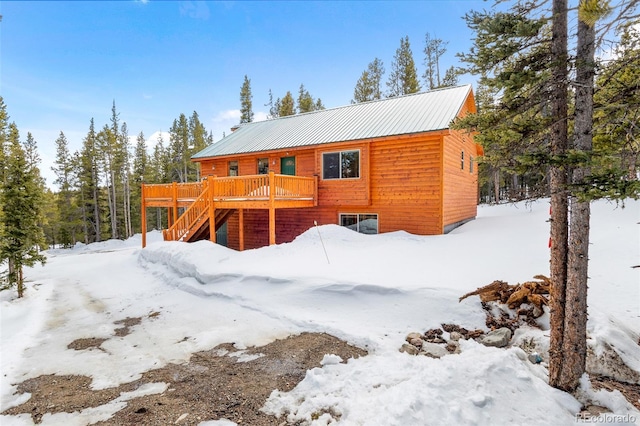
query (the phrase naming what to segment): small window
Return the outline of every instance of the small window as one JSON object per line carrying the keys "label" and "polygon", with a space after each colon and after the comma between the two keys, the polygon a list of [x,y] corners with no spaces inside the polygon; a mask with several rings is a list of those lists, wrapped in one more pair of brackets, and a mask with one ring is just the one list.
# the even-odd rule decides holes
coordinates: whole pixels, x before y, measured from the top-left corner
{"label": "small window", "polygon": [[464,151],[461,151],[461,170],[464,170]]}
{"label": "small window", "polygon": [[470,164],[470,168],[469,166],[470,172],[471,173],[473,173],[474,165],[474,157],[472,156],[471,155],[469,160]]}
{"label": "small window", "polygon": [[231,176],[238,176],[238,161],[229,161],[229,171],[228,175]]}
{"label": "small window", "polygon": [[258,168],[258,174],[268,174],[269,170],[269,159],[267,158],[260,158],[262,159],[258,159],[257,170]]}
{"label": "small window", "polygon": [[378,214],[340,214],[340,225],[352,230],[365,234],[378,234]]}
{"label": "small window", "polygon": [[323,179],[338,179],[359,178],[359,167],[360,153],[357,149],[352,151],[346,151],[330,153],[323,153]]}

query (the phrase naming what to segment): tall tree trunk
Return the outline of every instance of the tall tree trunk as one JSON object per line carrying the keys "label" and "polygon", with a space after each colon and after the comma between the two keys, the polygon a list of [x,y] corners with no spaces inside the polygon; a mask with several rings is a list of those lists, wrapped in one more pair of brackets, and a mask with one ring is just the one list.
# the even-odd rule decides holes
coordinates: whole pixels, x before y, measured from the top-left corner
{"label": "tall tree trunk", "polygon": [[[580,378],[585,371],[586,355],[588,253],[590,222],[590,206],[589,201],[580,200],[572,195],[571,202],[569,247],[566,290],[565,333],[562,350],[565,363],[562,369],[559,387],[568,391],[573,391],[578,387]],[[591,25],[580,18],[578,23],[577,46],[575,102],[575,136],[574,149],[585,152],[592,151],[593,99],[595,64],[595,24]],[[577,166],[573,172],[573,185],[579,191],[590,172],[587,164]]]}
{"label": "tall tree trunk", "polygon": [[[565,303],[566,297],[567,261],[568,231],[567,170],[556,162],[551,168],[550,175],[551,207],[551,222],[550,231],[551,243],[550,272],[552,284],[550,303],[550,321],[549,382],[551,386],[558,387],[561,383],[561,377],[563,365],[563,355],[562,351],[564,335]],[[557,159],[566,153],[568,146],[568,125],[567,120],[568,104],[567,100],[568,82],[568,62],[567,43],[568,39],[567,18],[567,0],[553,0],[552,33],[552,54],[554,61],[552,72],[552,83],[551,116],[554,120],[551,125],[550,140],[551,155]]]}
{"label": "tall tree trunk", "polygon": [[101,224],[100,215],[99,196],[98,173],[97,165],[95,163],[95,159],[92,159],[92,186],[93,208],[93,214],[95,230],[95,242],[101,242]]}

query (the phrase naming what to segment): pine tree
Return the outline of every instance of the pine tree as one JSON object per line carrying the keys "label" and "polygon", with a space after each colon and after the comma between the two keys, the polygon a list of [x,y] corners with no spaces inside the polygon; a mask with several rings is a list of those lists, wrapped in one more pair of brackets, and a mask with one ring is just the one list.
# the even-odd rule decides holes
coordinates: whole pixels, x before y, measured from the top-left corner
{"label": "pine tree", "polygon": [[194,154],[202,150],[212,143],[210,136],[208,135],[205,127],[199,119],[199,114],[194,110],[192,114],[189,118],[188,124],[189,138],[189,149],[188,153],[189,161],[188,170],[189,170],[188,177],[190,181],[199,181],[201,177],[200,163],[191,162],[190,159]]}
{"label": "pine tree", "polygon": [[17,125],[13,123],[8,126],[7,132],[8,150],[5,154],[5,164],[7,175],[0,192],[0,203],[3,207],[2,223],[3,237],[0,241],[0,261],[7,261],[9,268],[7,276],[7,287],[17,287],[18,297],[22,297],[24,293],[24,266],[32,266],[38,263],[44,264],[47,258],[39,252],[39,247],[45,244],[43,231],[40,225],[43,221],[42,216],[42,193],[39,185],[41,178],[36,172],[36,168],[30,167],[27,162],[24,151],[20,143]]}
{"label": "pine tree", "polygon": [[423,77],[429,89],[431,90],[442,86],[440,75],[440,59],[443,54],[446,53],[446,45],[449,43],[437,38],[432,38],[428,31],[425,36],[425,46],[424,51],[425,55],[425,59],[424,63],[426,68]]}
{"label": "pine tree", "polygon": [[[629,187],[638,184],[637,176],[640,169],[640,30],[630,25],[622,30],[619,44],[614,51],[614,59],[604,65],[601,75],[597,78],[596,91],[594,95],[595,108],[594,117],[595,122],[594,135],[594,160],[596,164],[591,177],[591,190],[606,191],[610,196],[629,192]],[[617,177],[618,187],[603,188],[599,183],[609,177]]]}
{"label": "pine tree", "polygon": [[[469,128],[480,131],[478,139],[485,144],[485,153],[501,148],[521,170],[549,169],[549,193],[551,197],[551,272],[549,382],[552,386],[569,391],[575,390],[584,371],[586,350],[586,299],[589,229],[589,214],[588,201],[601,195],[592,193],[591,168],[594,164],[590,150],[592,110],[595,37],[595,23],[604,15],[606,3],[590,0],[581,0],[578,10],[577,48],[574,61],[570,61],[568,47],[572,42],[568,35],[568,5],[566,0],[554,0],[550,11],[544,11],[535,4],[524,2],[515,4],[508,12],[467,14],[467,21],[477,34],[471,53],[463,56],[482,77],[481,81],[500,97],[467,121]],[[602,27],[609,28],[628,19],[638,5],[636,1],[622,2],[618,16]],[[569,99],[569,65],[576,67],[575,101]],[[599,182],[605,190],[620,185],[615,179]],[[613,198],[637,196],[640,191],[631,191],[613,194]],[[575,135],[570,145],[569,134]],[[571,104],[576,107],[570,116]],[[568,209],[569,199],[573,209]]]}
{"label": "pine tree", "polygon": [[83,141],[83,145],[80,152],[77,157],[76,172],[79,196],[81,205],[80,209],[83,223],[82,225],[85,243],[97,242],[102,241],[102,233],[103,199],[100,187],[100,163],[101,159],[98,151],[99,147],[97,135],[95,131],[94,119],[91,118],[89,130]]}
{"label": "pine tree", "polygon": [[369,62],[367,69],[363,72],[354,89],[354,98],[351,103],[356,103],[382,99],[381,83],[384,72],[383,62],[380,59],[376,58],[370,64]]}
{"label": "pine tree", "polygon": [[280,98],[276,103],[278,106],[278,116],[283,117],[287,116],[294,115],[296,110],[295,107],[295,102],[292,95],[288,90],[285,96],[280,102]]}
{"label": "pine tree", "polygon": [[58,186],[57,208],[58,206],[60,220],[59,233],[57,237],[58,242],[65,247],[69,247],[75,244],[76,240],[76,208],[73,195],[73,164],[66,137],[62,131],[55,142],[56,146],[56,155],[55,164],[52,168],[56,176],[54,183]]}
{"label": "pine tree", "polygon": [[143,132],[140,132],[137,137],[133,160],[132,171],[131,203],[132,215],[132,221],[134,232],[142,232],[142,229],[149,229],[141,227],[141,185],[150,180],[150,172],[148,169],[148,158],[146,142]]}
{"label": "pine tree", "polygon": [[438,87],[453,87],[458,85],[458,75],[456,69],[452,66],[446,70],[444,77],[442,80],[441,85]]}
{"label": "pine tree", "polygon": [[278,118],[279,114],[279,108],[278,106],[279,98],[275,103],[273,99],[273,94],[271,89],[269,89],[269,91],[268,95],[269,99],[268,103],[263,106],[269,106],[269,112],[268,119]]}
{"label": "pine tree", "polygon": [[252,122],[254,117],[254,113],[252,109],[252,98],[253,98],[251,90],[250,80],[245,74],[243,84],[241,88],[240,94],[241,110],[241,114],[240,123],[247,123]]}
{"label": "pine tree", "polygon": [[388,97],[392,97],[415,93],[420,91],[420,85],[417,77],[417,73],[410,45],[408,36],[400,40],[400,46],[396,51],[391,67],[391,71],[387,84],[388,90]]}

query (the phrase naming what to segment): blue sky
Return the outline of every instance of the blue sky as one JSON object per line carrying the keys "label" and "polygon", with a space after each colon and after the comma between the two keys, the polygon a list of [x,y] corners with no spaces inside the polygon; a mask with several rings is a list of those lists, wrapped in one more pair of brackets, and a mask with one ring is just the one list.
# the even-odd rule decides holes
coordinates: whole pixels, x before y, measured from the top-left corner
{"label": "blue sky", "polygon": [[[55,154],[54,141],[63,130],[73,151],[79,148],[93,117],[98,129],[109,122],[113,100],[132,137],[143,131],[151,149],[158,131],[166,131],[181,113],[188,115],[196,111],[216,142],[239,120],[239,93],[245,74],[251,79],[254,111],[257,119],[266,117],[269,88],[275,97],[283,97],[289,89],[296,98],[300,83],[328,108],[349,104],[355,84],[368,63],[378,56],[383,62],[388,74],[401,38],[408,35],[419,73],[424,73],[424,38],[425,32],[449,42],[441,64],[443,68],[458,64],[455,53],[469,50],[472,35],[461,18],[467,11],[489,8],[492,4],[482,1],[394,1],[251,2],[151,1],[7,1],[0,2],[0,74],[1,91],[11,120],[16,122],[23,138],[31,131],[38,144],[43,163],[41,168],[49,184],[53,181],[50,170]],[[475,83],[470,77],[462,77],[459,83]]]}

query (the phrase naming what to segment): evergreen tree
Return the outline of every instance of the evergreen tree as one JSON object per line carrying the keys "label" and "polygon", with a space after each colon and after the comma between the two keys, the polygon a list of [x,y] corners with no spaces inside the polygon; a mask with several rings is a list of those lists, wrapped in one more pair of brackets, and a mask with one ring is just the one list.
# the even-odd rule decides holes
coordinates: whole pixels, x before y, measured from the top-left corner
{"label": "evergreen tree", "polygon": [[[586,350],[586,299],[589,229],[589,214],[588,201],[600,195],[592,193],[591,168],[594,164],[590,150],[592,124],[593,76],[596,66],[593,54],[595,47],[595,23],[606,13],[606,3],[590,0],[581,1],[578,8],[578,25],[575,60],[569,61],[568,6],[566,0],[553,0],[551,11],[543,10],[534,3],[517,3],[507,12],[485,14],[471,13],[466,18],[477,35],[471,53],[463,56],[482,77],[481,81],[499,97],[476,115],[460,121],[475,124],[469,127],[480,131],[479,140],[493,145],[485,145],[485,152],[503,148],[507,155],[510,148],[513,163],[525,169],[549,169],[549,193],[551,197],[551,297],[549,382],[552,386],[569,391],[575,390],[584,371]],[[620,5],[621,12],[605,28],[627,20],[638,4],[631,0]],[[574,114],[570,117],[569,65],[575,66]],[[636,189],[614,194],[614,198],[639,195]],[[600,182],[602,188],[619,187],[617,179]],[[569,133],[575,135],[570,145]],[[568,209],[570,199],[573,209]]]}
{"label": "evergreen tree", "polygon": [[383,62],[380,59],[376,58],[370,64],[369,62],[367,69],[363,72],[354,89],[354,98],[351,103],[367,102],[368,101],[382,99],[381,83],[384,72]]}
{"label": "evergreen tree", "polygon": [[42,178],[35,173],[36,168],[30,167],[27,162],[24,151],[20,143],[17,125],[13,123],[8,126],[7,132],[8,150],[5,154],[5,165],[7,174],[0,193],[0,203],[3,207],[2,223],[3,235],[0,241],[0,261],[7,261],[9,267],[6,279],[7,287],[17,287],[18,297],[22,297],[24,293],[24,279],[23,266],[32,266],[39,262],[44,264],[47,258],[39,252],[39,247],[45,244],[43,232],[41,226],[42,220],[42,194],[40,184]]}
{"label": "evergreen tree", "polygon": [[456,69],[452,66],[446,70],[444,77],[442,80],[441,85],[438,87],[453,87],[458,85],[458,75]]}
{"label": "evergreen tree", "polygon": [[[601,75],[598,77],[594,97],[595,107],[594,118],[595,122],[594,135],[594,160],[596,166],[591,179],[593,192],[596,188],[611,195],[628,192],[627,187],[637,184],[638,174],[640,167],[640,31],[631,25],[622,29],[619,45],[614,50],[614,59],[604,66]],[[604,188],[598,183],[608,176],[616,176],[619,187]]]}
{"label": "evergreen tree", "polygon": [[279,108],[278,106],[279,98],[275,103],[273,99],[273,94],[271,89],[269,89],[269,95],[268,93],[269,100],[267,104],[264,105],[269,107],[269,112],[268,119],[278,118],[279,114]]}
{"label": "evergreen tree", "polygon": [[141,223],[141,185],[146,182],[150,182],[150,170],[148,170],[148,158],[146,142],[143,132],[140,132],[137,137],[134,152],[132,171],[131,206],[132,204],[132,221],[134,232],[142,232]]}
{"label": "evergreen tree", "polygon": [[278,106],[278,116],[283,117],[287,116],[294,115],[296,110],[295,107],[295,102],[292,95],[290,91],[287,91],[285,97],[281,100],[276,101],[276,105]]}
{"label": "evergreen tree", "polygon": [[103,205],[103,194],[100,188],[100,162],[99,147],[97,135],[95,131],[94,119],[91,118],[89,130],[83,141],[83,145],[77,158],[76,167],[77,182],[81,206],[80,209],[83,222],[82,226],[85,243],[97,242],[102,241]]}
{"label": "evergreen tree", "polygon": [[58,185],[58,191],[57,204],[60,220],[59,233],[57,237],[58,242],[65,247],[73,246],[77,240],[76,231],[77,220],[76,213],[76,209],[73,194],[73,168],[72,157],[69,151],[67,138],[62,131],[55,142],[56,146],[56,158],[52,169],[57,177],[53,184]]}
{"label": "evergreen tree", "polygon": [[250,79],[245,74],[243,84],[241,88],[240,94],[241,110],[241,114],[240,123],[247,123],[252,122],[254,117],[254,113],[252,109],[252,95],[250,83]]}
{"label": "evergreen tree", "polygon": [[194,154],[202,150],[212,143],[212,137],[208,135],[205,127],[199,119],[199,114],[194,110],[192,114],[189,118],[188,124],[189,136],[189,150],[188,154],[189,160],[188,171],[189,169],[188,177],[190,181],[199,181],[201,177],[200,163],[191,162],[190,159]]}
{"label": "evergreen tree", "polygon": [[303,84],[301,84],[299,89],[298,102],[298,113],[304,113],[313,111],[315,107],[314,101],[312,97],[309,92],[305,89]]}
{"label": "evergreen tree", "polygon": [[180,182],[187,182],[189,178],[190,150],[189,149],[189,126],[185,114],[180,114],[179,118],[174,120],[169,132],[170,138],[169,144],[170,166],[171,179]]}
{"label": "evergreen tree", "polygon": [[440,75],[440,59],[443,54],[446,53],[446,45],[449,43],[437,38],[432,38],[428,31],[425,36],[425,47],[424,49],[425,59],[424,63],[426,68],[423,77],[427,86],[431,90],[442,86]]}
{"label": "evergreen tree", "polygon": [[400,46],[396,51],[391,67],[391,72],[387,81],[388,93],[388,97],[392,97],[415,93],[420,91],[420,86],[408,36],[400,40]]}

